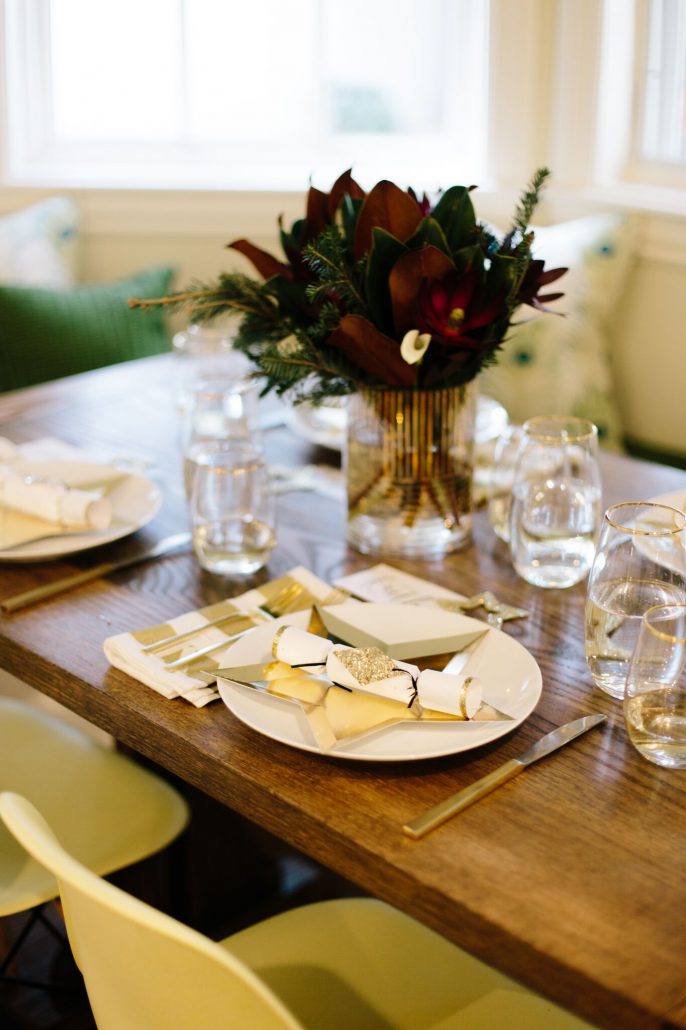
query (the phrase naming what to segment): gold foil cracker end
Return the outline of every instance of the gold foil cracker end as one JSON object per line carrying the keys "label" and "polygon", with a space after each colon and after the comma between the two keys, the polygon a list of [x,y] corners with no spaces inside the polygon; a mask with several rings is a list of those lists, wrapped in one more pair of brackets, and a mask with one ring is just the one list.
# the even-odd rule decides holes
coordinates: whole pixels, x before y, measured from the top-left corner
{"label": "gold foil cracker end", "polygon": [[277,652],[278,648],[278,643],[280,638],[288,627],[285,625],[281,625],[277,630],[273,638],[271,648],[271,653],[274,658],[278,658]]}
{"label": "gold foil cracker end", "polygon": [[335,654],[338,659],[357,681],[363,685],[402,674],[402,670],[396,669],[393,660],[386,655],[377,647],[368,647],[359,649],[336,649]]}

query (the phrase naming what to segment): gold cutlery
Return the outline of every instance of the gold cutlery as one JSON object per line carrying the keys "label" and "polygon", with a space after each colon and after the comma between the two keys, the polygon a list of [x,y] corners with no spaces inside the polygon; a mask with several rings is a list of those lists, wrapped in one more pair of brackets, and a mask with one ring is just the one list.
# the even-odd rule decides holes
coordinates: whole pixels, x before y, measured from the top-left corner
{"label": "gold cutlery", "polygon": [[142,647],[141,652],[146,653],[161,650],[190,638],[206,630],[237,619],[253,618],[262,619],[269,621],[277,617],[268,610],[267,605],[230,612],[187,630],[176,633]]}
{"label": "gold cutlery", "polygon": [[403,826],[403,833],[414,839],[419,839],[467,807],[523,771],[528,765],[548,755],[606,720],[606,716],[602,714],[593,714],[578,719],[564,725],[545,735],[522,755],[505,763],[489,774],[448,798]]}
{"label": "gold cutlery", "polygon": [[0,601],[0,611],[6,614],[22,609],[30,605],[74,588],[82,584],[143,562],[155,560],[187,546],[190,542],[190,533],[183,532],[165,538],[141,553],[120,560],[103,563],[81,572],[55,581]]}
{"label": "gold cutlery", "polygon": [[[276,618],[308,607],[316,603],[323,605],[339,604],[350,596],[342,589],[334,590],[323,600],[318,602],[301,583],[294,582],[283,588],[275,597],[259,605],[260,615],[263,619]],[[165,670],[172,671],[190,664],[194,661],[222,648],[243,636],[254,627],[248,629],[198,649],[170,662],[165,663]],[[195,631],[200,632],[211,624],[206,624]]]}

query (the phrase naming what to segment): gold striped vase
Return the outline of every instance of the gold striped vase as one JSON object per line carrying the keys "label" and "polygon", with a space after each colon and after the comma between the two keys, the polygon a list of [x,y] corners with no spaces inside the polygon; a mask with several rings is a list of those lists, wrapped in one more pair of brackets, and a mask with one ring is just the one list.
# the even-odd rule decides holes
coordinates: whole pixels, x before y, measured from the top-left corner
{"label": "gold striped vase", "polygon": [[435,558],[464,546],[471,539],[471,493],[476,387],[472,383],[456,387],[432,390],[367,390],[349,398],[345,460],[348,497],[348,542],[360,552],[376,555]]}

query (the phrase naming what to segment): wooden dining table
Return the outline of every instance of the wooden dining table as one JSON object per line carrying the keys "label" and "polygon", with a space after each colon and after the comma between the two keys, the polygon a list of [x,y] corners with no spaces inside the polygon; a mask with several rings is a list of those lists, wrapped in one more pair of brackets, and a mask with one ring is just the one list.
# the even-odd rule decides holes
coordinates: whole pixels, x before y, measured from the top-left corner
{"label": "wooden dining table", "polygon": [[[627,740],[620,703],[594,688],[584,658],[584,583],[566,590],[534,588],[514,574],[505,545],[493,534],[483,510],[475,512],[472,543],[463,550],[435,561],[389,560],[394,566],[464,594],[490,588],[503,600],[530,610],[528,619],[507,623],[504,630],[531,653],[542,671],[543,693],[533,713],[510,733],[473,751],[418,761],[353,762],[296,749],[270,739],[241,723],[220,700],[198,709],[180,699],[168,700],[106,662],[102,641],[116,633],[159,623],[305,565],[328,582],[376,562],[346,547],[344,501],[314,492],[291,492],[278,498],[278,543],[265,569],[247,581],[225,579],[202,571],[190,550],[113,574],[0,619],[0,666],[173,773],[370,893],[396,906],[487,962],[599,1026],[613,1028],[686,1027],[686,772],[664,770],[643,759]],[[165,356],[113,367],[0,396],[0,433],[18,444],[49,435],[82,447],[96,447],[140,466],[162,489],[164,503],[155,518],[131,537],[62,560],[0,564],[0,600],[108,559],[134,554],[188,523],[182,480],[174,360]],[[522,752],[552,728],[593,711],[607,714],[607,722],[539,763],[418,842],[401,832],[408,820]],[[643,499],[686,488],[686,472],[606,453],[602,459],[604,501]],[[291,465],[337,463],[341,458],[280,424],[264,434],[269,461]]]}

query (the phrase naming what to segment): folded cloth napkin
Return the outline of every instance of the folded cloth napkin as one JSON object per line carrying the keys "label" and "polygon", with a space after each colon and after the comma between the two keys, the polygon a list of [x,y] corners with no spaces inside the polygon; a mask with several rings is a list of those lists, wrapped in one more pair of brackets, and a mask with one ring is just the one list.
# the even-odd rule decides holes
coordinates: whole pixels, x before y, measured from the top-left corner
{"label": "folded cloth napkin", "polygon": [[71,488],[62,482],[49,480],[22,474],[10,465],[0,465],[0,506],[4,507],[70,528],[77,527],[104,529],[111,525],[112,511],[110,502],[96,491]]}
{"label": "folded cloth napkin", "polygon": [[[296,567],[282,577],[236,597],[181,615],[163,624],[116,635],[104,641],[104,652],[111,664],[168,698],[182,697],[199,708],[220,697],[214,685],[208,686],[199,674],[226,666],[230,661],[228,653],[236,634],[259,623],[259,617],[244,616],[212,627],[207,624],[232,613],[249,612],[251,608],[269,604],[295,582],[305,588],[289,610],[302,610],[325,600],[332,590],[331,586],[303,567]],[[182,668],[168,669],[168,663],[206,646],[220,643],[226,640],[226,645]],[[196,627],[198,632],[175,645],[161,651],[145,652],[143,647]]]}

